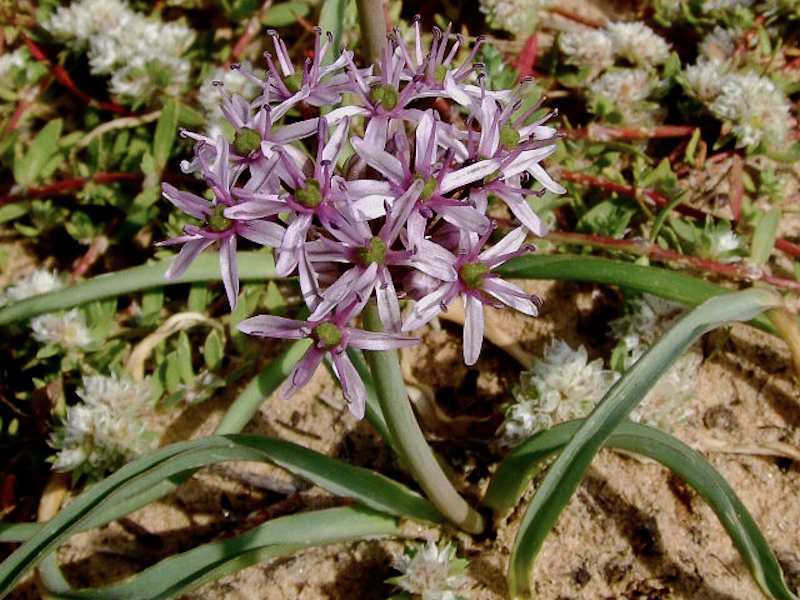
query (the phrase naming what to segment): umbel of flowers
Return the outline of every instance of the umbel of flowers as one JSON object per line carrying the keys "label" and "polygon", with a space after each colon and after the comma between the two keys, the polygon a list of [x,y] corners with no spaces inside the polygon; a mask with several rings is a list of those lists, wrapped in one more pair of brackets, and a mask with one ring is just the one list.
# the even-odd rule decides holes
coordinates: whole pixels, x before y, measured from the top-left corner
{"label": "umbel of flowers", "polygon": [[[527,201],[528,196],[565,190],[544,169],[542,162],[555,151],[556,129],[545,124],[550,115],[538,118],[538,106],[522,108],[522,90],[487,90],[474,59],[480,39],[463,62],[457,58],[463,51],[463,38],[435,29],[431,49],[425,53],[417,19],[415,39],[409,48],[398,31],[391,35],[379,65],[359,68],[350,50],[327,62],[332,39],[317,31],[313,56],[299,69],[292,65],[285,43],[272,31],[274,54],[266,53],[267,70],[264,78],[234,65],[262,91],[254,100],[228,94],[220,84],[223,114],[233,129],[232,139],[183,132],[197,141],[194,159],[183,164],[184,171],[200,174],[214,193],[211,201],[164,183],[163,196],[200,223],[185,226],[184,235],[161,244],[184,244],[166,277],[178,278],[202,250],[219,242],[222,277],[231,307],[235,307],[239,290],[236,253],[239,237],[273,248],[278,276],[297,276],[310,314],[306,322],[263,314],[244,320],[238,328],[251,335],[291,339],[309,338],[314,342],[289,379],[283,395],[290,395],[309,380],[325,355],[330,355],[353,415],[364,416],[365,388],[345,351],[349,347],[370,350],[394,349],[419,342],[408,334],[430,321],[460,297],[465,307],[464,360],[475,364],[483,342],[483,307],[509,307],[536,316],[541,301],[493,273],[494,267],[528,250],[527,234],[546,235],[546,229]],[[495,236],[496,225],[488,213],[491,197],[505,204],[520,224],[503,236]],[[371,299],[375,299],[384,332],[366,331],[349,326]],[[416,302],[406,317],[401,316],[401,298]],[[433,108],[435,99],[443,99],[451,107],[443,112]]]}

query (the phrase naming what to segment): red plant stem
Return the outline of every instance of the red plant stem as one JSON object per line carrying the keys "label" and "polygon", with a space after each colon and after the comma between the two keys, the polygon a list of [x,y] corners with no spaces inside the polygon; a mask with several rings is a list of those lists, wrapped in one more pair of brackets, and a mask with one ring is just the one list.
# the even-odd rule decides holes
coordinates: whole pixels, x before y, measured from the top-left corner
{"label": "red plant stem", "polygon": [[667,138],[691,136],[697,127],[686,125],[663,125],[646,128],[623,126],[608,126],[596,124],[592,124],[582,128],[562,130],[567,138],[584,138],[595,141],[605,141],[617,139]]}
{"label": "red plant stem", "polygon": [[[565,170],[561,170],[561,177],[568,181],[589,185],[593,187],[607,191],[615,192],[636,198],[644,195],[653,202],[660,208],[662,208],[671,202],[669,198],[654,190],[644,190],[625,184],[618,183],[601,177],[588,175]],[[678,212],[687,216],[698,219],[705,219],[707,215],[701,210],[682,204],[678,204],[674,209]]]}
{"label": "red plant stem", "polygon": [[645,240],[623,240],[579,233],[558,231],[549,233],[548,239],[591,246],[611,250],[628,252],[640,255],[646,255],[656,260],[677,263],[702,271],[711,272],[731,278],[749,281],[759,280],[779,288],[793,291],[800,292],[800,282],[777,277],[767,274],[759,265],[744,266],[720,263],[712,260],[689,256],[670,250],[662,248]]}
{"label": "red plant stem", "polygon": [[138,181],[144,178],[144,175],[140,173],[107,173],[101,172],[88,177],[83,177],[71,179],[44,186],[33,187],[4,197],[0,197],[0,206],[14,202],[24,198],[36,198],[65,193],[71,190],[80,189],[91,183],[109,183],[131,181]]}
{"label": "red plant stem", "polygon": [[[669,198],[653,190],[641,190],[633,186],[617,183],[601,177],[588,175],[566,170],[562,170],[560,174],[562,179],[576,183],[588,185],[607,191],[614,192],[634,198],[642,194],[655,203],[660,209],[670,203]],[[692,218],[704,221],[710,216],[704,211],[682,204],[678,204],[673,208],[676,212]],[[784,238],[777,238],[774,247],[800,259],[800,245],[789,241]]]}
{"label": "red plant stem", "polygon": [[733,156],[729,179],[729,202],[733,217],[733,222],[736,223],[740,220],[742,204],[744,195],[743,169],[744,171],[743,160],[739,154],[734,154]]}
{"label": "red plant stem", "polygon": [[550,10],[553,13],[580,24],[596,29],[600,29],[605,27],[604,23],[587,18],[565,9],[557,7],[551,7]]}
{"label": "red plant stem", "polygon": [[39,46],[27,37],[22,37],[23,41],[29,48],[33,57],[37,60],[46,64],[50,71],[61,84],[76,95],[86,103],[108,111],[123,115],[130,116],[135,114],[123,107],[109,102],[97,101],[78,88],[64,68],[60,65],[53,64]]}
{"label": "red plant stem", "polygon": [[51,72],[45,79],[36,86],[30,90],[26,97],[21,99],[3,132],[5,135],[11,132],[16,128],[25,112],[34,102],[36,99],[51,83],[54,76]]}
{"label": "red plant stem", "polygon": [[534,76],[534,66],[538,53],[538,39],[535,32],[529,36],[517,61],[517,67],[518,71],[517,84],[527,77]]}

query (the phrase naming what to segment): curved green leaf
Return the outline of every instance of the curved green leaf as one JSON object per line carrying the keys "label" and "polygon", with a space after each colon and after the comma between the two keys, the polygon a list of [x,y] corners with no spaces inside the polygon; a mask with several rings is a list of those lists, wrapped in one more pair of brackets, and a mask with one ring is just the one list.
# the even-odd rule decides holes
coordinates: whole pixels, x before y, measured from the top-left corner
{"label": "curved green leaf", "polygon": [[45,524],[0,566],[0,596],[6,594],[19,579],[42,558],[54,550],[76,532],[101,525],[120,515],[117,506],[170,478],[181,478],[188,472],[212,464],[231,461],[258,461],[272,463],[335,494],[351,498],[377,510],[390,514],[435,523],[443,522],[441,515],[428,501],[399,483],[367,469],[352,466],[290,442],[259,436],[229,435],[182,442],[158,450],[131,463],[87,490]]}
{"label": "curved green leaf", "polygon": [[[39,314],[72,307],[86,302],[162,286],[207,281],[216,281],[221,279],[218,254],[213,253],[202,253],[179,279],[172,281],[164,281],[164,275],[174,259],[167,259],[112,273],[105,274],[58,291],[40,295],[0,308],[0,326],[19,321],[23,321]],[[270,254],[262,252],[240,252],[237,256],[240,281],[265,281],[276,277],[273,260]]]}
{"label": "curved green leaf", "polygon": [[748,320],[767,309],[775,306],[778,300],[775,294],[763,289],[752,289],[747,291],[728,294],[707,301],[683,318],[641,357],[621,379],[617,381],[583,424],[555,461],[542,481],[524,517],[510,558],[509,587],[515,599],[530,594],[529,576],[535,558],[545,538],[578,486],[593,458],[609,436],[669,367],[700,335],[723,323],[731,321]]}
{"label": "curved green leaf", "polygon": [[[713,297],[731,293],[730,289],[682,273],[659,267],[647,266],[597,257],[564,254],[548,255],[536,255],[528,254],[511,259],[492,271],[506,278],[578,281],[620,286],[641,293],[647,293],[691,306],[696,306]],[[775,327],[762,315],[751,320],[752,325],[770,333],[775,333]]]}
{"label": "curved green leaf", "polygon": [[[768,597],[784,600],[798,600],[788,588],[778,563],[756,522],[721,475],[699,453],[662,431],[626,420],[607,439],[605,446],[633,452],[657,461],[674,472],[696,491],[711,507],[728,533],[758,585]],[[513,450],[500,466],[494,476],[487,491],[485,502],[499,518],[518,502],[531,480],[540,469],[546,459],[560,451],[583,425],[583,419],[561,424],[534,436]]]}
{"label": "curved green leaf", "polygon": [[77,591],[54,589],[59,598],[87,600],[159,600],[171,597],[263,561],[310,547],[372,538],[400,535],[396,519],[364,507],[340,507],[277,518],[236,537],[206,544],[181,554],[166,559],[125,581],[97,589]]}

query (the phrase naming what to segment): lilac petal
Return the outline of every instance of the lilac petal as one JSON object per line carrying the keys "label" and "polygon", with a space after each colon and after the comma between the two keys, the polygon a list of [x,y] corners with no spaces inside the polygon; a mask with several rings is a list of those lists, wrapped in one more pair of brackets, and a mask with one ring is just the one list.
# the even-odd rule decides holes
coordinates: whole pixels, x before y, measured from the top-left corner
{"label": "lilac petal", "polygon": [[417,169],[425,168],[430,172],[434,161],[435,153],[437,146],[437,128],[433,110],[431,109],[425,111],[417,127],[415,137],[416,145],[415,158],[415,162]]}
{"label": "lilac petal", "polygon": [[493,187],[492,191],[503,200],[514,215],[530,232],[539,237],[547,236],[548,230],[539,217],[528,204],[523,195],[517,192],[509,192]]}
{"label": "lilac petal", "polygon": [[364,331],[358,329],[348,328],[348,346],[364,350],[372,350],[376,351],[406,347],[419,344],[421,340],[419,338],[403,336],[404,335]]}
{"label": "lilac petal", "polygon": [[488,176],[493,174],[499,170],[500,164],[498,160],[484,160],[448,173],[442,179],[440,185],[440,193],[445,194],[456,189],[483,179]]}
{"label": "lilac petal", "polygon": [[469,366],[474,365],[480,355],[481,347],[483,342],[484,322],[483,306],[477,298],[471,295],[464,294],[462,297],[464,301],[465,315],[465,321],[463,339],[463,353],[465,364]]}
{"label": "lilac petal", "polygon": [[508,233],[502,240],[486,250],[479,255],[479,259],[492,267],[500,263],[491,260],[517,251],[521,248],[528,234],[526,227],[519,227]]}
{"label": "lilac petal", "polygon": [[404,177],[402,165],[400,160],[377,146],[359,138],[353,137],[351,140],[351,144],[360,157],[370,166],[377,170],[385,177],[393,182],[398,183],[402,181]]}
{"label": "lilac petal", "polygon": [[285,399],[290,397],[295,394],[298,390],[307,384],[316,371],[324,356],[325,351],[312,346],[298,363],[283,390],[282,395]]}
{"label": "lilac petal", "polygon": [[180,277],[203,250],[213,243],[214,239],[196,238],[186,242],[179,253],[166,272],[164,276],[165,280],[171,281]]}
{"label": "lilac petal", "polygon": [[539,310],[538,304],[534,298],[526,293],[516,285],[496,277],[490,277],[485,280],[483,289],[504,304],[513,308],[522,313],[532,316],[538,316]]}
{"label": "lilac petal", "polygon": [[268,221],[262,221],[249,221],[240,223],[237,231],[239,235],[249,240],[261,245],[273,248],[279,247],[284,236],[285,229],[276,223]]}
{"label": "lilac petal", "polygon": [[318,117],[309,119],[286,125],[277,130],[274,134],[273,141],[279,144],[284,144],[314,135],[318,129]]}
{"label": "lilac petal", "polygon": [[402,321],[401,312],[396,290],[390,274],[388,273],[388,269],[384,269],[385,273],[385,282],[379,282],[376,286],[375,291],[380,320],[387,331],[394,332],[399,331]]}
{"label": "lilac petal", "polygon": [[211,203],[204,199],[189,192],[180,191],[168,183],[162,183],[162,193],[163,197],[187,214],[197,219],[204,220],[211,212]]}
{"label": "lilac petal", "polygon": [[478,233],[485,232],[491,225],[491,220],[480,211],[468,205],[455,206],[445,205],[437,207],[436,212],[442,216],[445,220],[461,229]]}
{"label": "lilac petal", "polygon": [[242,220],[247,220],[258,219],[273,216],[287,210],[287,203],[276,194],[270,194],[246,200],[224,209],[223,214],[227,219]]}
{"label": "lilac petal", "polygon": [[340,381],[344,396],[348,403],[349,411],[358,419],[364,418],[366,399],[366,388],[358,372],[345,352],[336,352],[331,355]]}
{"label": "lilac petal", "polygon": [[438,289],[425,296],[416,303],[409,316],[401,329],[405,333],[416,329],[426,324],[436,316],[441,313],[442,309],[441,304],[450,289],[450,285],[443,285]]}
{"label": "lilac petal", "polygon": [[463,86],[459,86],[453,75],[453,71],[449,70],[445,73],[444,82],[444,91],[446,95],[462,106],[469,108],[471,104],[471,97],[464,91]]}
{"label": "lilac petal", "polygon": [[321,319],[337,306],[349,298],[356,296],[366,297],[370,295],[375,284],[378,266],[376,263],[372,263],[365,269],[355,266],[345,273],[333,284],[322,293],[322,300],[308,319],[313,321]]}
{"label": "lilac petal", "polygon": [[232,310],[235,309],[238,301],[239,287],[238,268],[236,254],[236,235],[231,235],[221,241],[220,260],[221,273],[229,304]]}
{"label": "lilac petal", "polygon": [[551,192],[557,194],[565,194],[567,190],[561,185],[551,178],[550,176],[540,164],[533,164],[528,169],[529,173],[546,189]]}
{"label": "lilac petal", "polygon": [[412,257],[408,260],[408,264],[414,268],[426,274],[436,278],[442,281],[451,282],[456,280],[458,275],[455,269],[455,265],[456,257],[450,252],[443,248],[439,245],[423,239]]}
{"label": "lilac petal", "polygon": [[333,165],[337,163],[340,155],[347,143],[347,135],[349,132],[349,119],[344,119],[338,126],[330,137],[323,150],[322,157],[323,162],[327,162]]}
{"label": "lilac petal", "polygon": [[287,339],[302,339],[308,336],[311,328],[308,322],[269,315],[260,315],[248,318],[242,321],[236,326],[238,330],[246,334],[261,337],[265,337]]}

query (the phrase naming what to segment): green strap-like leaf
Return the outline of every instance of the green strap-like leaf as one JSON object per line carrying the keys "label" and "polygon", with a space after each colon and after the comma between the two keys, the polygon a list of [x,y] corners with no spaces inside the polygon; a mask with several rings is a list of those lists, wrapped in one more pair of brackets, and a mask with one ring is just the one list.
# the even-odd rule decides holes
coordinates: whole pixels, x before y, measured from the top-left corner
{"label": "green strap-like leaf", "polygon": [[97,526],[119,516],[117,506],[170,478],[181,477],[186,473],[208,465],[231,461],[258,461],[272,463],[335,494],[353,499],[381,512],[428,522],[441,523],[444,519],[428,501],[399,483],[367,469],[352,466],[292,443],[268,437],[232,435],[213,437],[177,443],[156,451],[129,464],[87,490],[45,524],[0,566],[0,597],[7,593],[18,580],[43,557],[53,551],[76,532]]}
{"label": "green strap-like leaf", "polygon": [[[10,305],[0,309],[0,326],[19,321],[23,321],[40,314],[68,308],[91,301],[162,286],[205,281],[216,281],[221,279],[218,254],[208,252],[200,255],[178,280],[164,281],[164,275],[174,259],[167,259],[113,273],[105,274],[64,289],[30,298]],[[264,281],[275,278],[274,265],[271,255],[263,252],[241,252],[237,256],[239,278],[243,281]]]}
{"label": "green strap-like leaf", "polygon": [[137,575],[122,582],[94,590],[74,591],[60,589],[54,590],[60,598],[87,600],[161,600],[192,589],[268,559],[287,554],[306,548],[365,539],[400,535],[396,519],[364,507],[342,507],[316,511],[277,518],[234,538],[206,544],[184,553],[166,559]]}
{"label": "green strap-like leaf", "polygon": [[752,289],[747,291],[728,294],[707,301],[682,319],[653,345],[610,390],[586,420],[555,461],[542,481],[523,519],[510,560],[509,586],[514,598],[526,596],[531,592],[529,578],[534,559],[546,537],[581,481],[593,458],[619,424],[642,399],[660,377],[700,335],[725,322],[747,320],[776,305],[778,300],[774,293],[761,289]]}
{"label": "green strap-like leaf", "polygon": [[[647,293],[694,307],[711,298],[725,294],[730,294],[731,290],[682,273],[659,267],[647,266],[597,257],[564,254],[548,255],[537,255],[527,254],[510,260],[494,269],[495,273],[508,278],[547,280],[579,281],[618,286],[641,293]],[[775,333],[775,328],[763,315],[753,318],[750,324],[770,333]]]}
{"label": "green strap-like leaf", "polygon": [[[606,441],[606,446],[626,450],[653,459],[673,471],[695,490],[711,507],[728,533],[758,585],[768,597],[784,600],[797,600],[788,588],[776,559],[757,524],[722,476],[697,452],[664,432],[639,424],[627,421],[621,423]],[[497,470],[487,491],[485,503],[493,509],[498,517],[502,516],[518,502],[532,479],[548,458],[558,453],[572,438],[585,421],[577,420],[561,424],[533,436],[511,452]]]}

